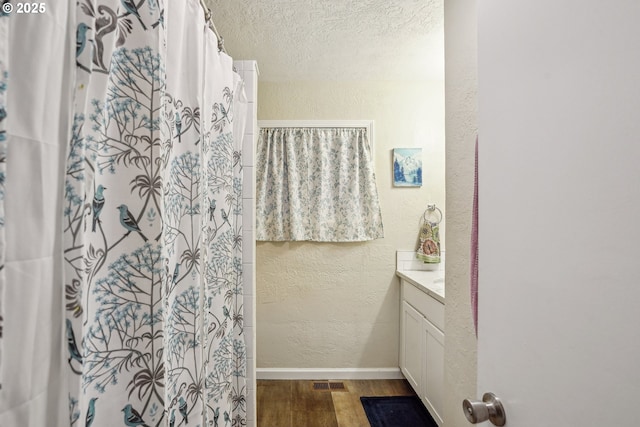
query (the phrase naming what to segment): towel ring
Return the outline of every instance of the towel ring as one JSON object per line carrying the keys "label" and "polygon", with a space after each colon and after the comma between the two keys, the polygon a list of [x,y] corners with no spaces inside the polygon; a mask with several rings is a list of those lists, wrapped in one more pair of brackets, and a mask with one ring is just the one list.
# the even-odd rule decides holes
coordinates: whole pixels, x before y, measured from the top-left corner
{"label": "towel ring", "polygon": [[[423,218],[425,222],[429,222],[432,224],[436,225],[440,223],[442,221],[443,217],[442,211],[434,204],[431,204],[427,205],[427,208],[423,214]],[[428,221],[428,218],[429,214],[435,212],[436,210],[439,214],[439,219],[435,222]]]}

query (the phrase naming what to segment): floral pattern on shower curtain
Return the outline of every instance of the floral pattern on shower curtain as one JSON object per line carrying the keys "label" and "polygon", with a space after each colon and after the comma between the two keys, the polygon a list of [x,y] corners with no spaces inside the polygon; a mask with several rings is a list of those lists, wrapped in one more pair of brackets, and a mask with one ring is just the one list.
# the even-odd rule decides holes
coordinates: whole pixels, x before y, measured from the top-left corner
{"label": "floral pattern on shower curtain", "polygon": [[77,15],[75,115],[68,155],[64,221],[65,243],[65,282],[67,355],[70,379],[70,426],[172,426],[195,425],[241,426],[246,424],[246,355],[242,324],[242,248],[240,138],[233,133],[234,116],[242,116],[241,85],[234,84],[231,58],[217,52],[215,36],[205,27],[204,14],[197,0],[178,2],[80,0]]}

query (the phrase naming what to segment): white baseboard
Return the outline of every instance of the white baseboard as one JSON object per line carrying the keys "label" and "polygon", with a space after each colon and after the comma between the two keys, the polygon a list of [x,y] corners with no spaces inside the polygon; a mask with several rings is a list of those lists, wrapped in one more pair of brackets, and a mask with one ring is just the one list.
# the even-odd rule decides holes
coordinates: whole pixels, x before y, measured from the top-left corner
{"label": "white baseboard", "polygon": [[260,380],[318,380],[327,379],[356,380],[381,379],[405,379],[398,367],[392,368],[256,368],[256,378]]}

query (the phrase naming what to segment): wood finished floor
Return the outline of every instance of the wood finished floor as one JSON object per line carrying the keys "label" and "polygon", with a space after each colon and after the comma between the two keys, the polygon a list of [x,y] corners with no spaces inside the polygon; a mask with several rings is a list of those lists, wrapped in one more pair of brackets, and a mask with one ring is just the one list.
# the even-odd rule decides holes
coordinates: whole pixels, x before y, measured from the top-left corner
{"label": "wood finished floor", "polygon": [[257,427],[370,427],[360,400],[360,396],[398,396],[415,394],[406,380],[331,380],[331,382],[340,382],[345,385],[346,391],[319,391],[313,389],[313,381],[307,380],[294,381],[286,380],[257,380]]}

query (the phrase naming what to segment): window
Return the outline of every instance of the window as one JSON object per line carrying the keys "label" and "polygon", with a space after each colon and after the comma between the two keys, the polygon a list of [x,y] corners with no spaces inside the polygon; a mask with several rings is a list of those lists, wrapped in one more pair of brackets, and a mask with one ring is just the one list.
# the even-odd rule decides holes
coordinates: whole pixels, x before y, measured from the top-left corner
{"label": "window", "polygon": [[323,122],[259,122],[260,131],[257,150],[256,190],[257,220],[257,239],[273,241],[298,240],[333,242],[365,241],[383,237],[383,229],[370,142],[373,122],[345,122],[341,121]]}

